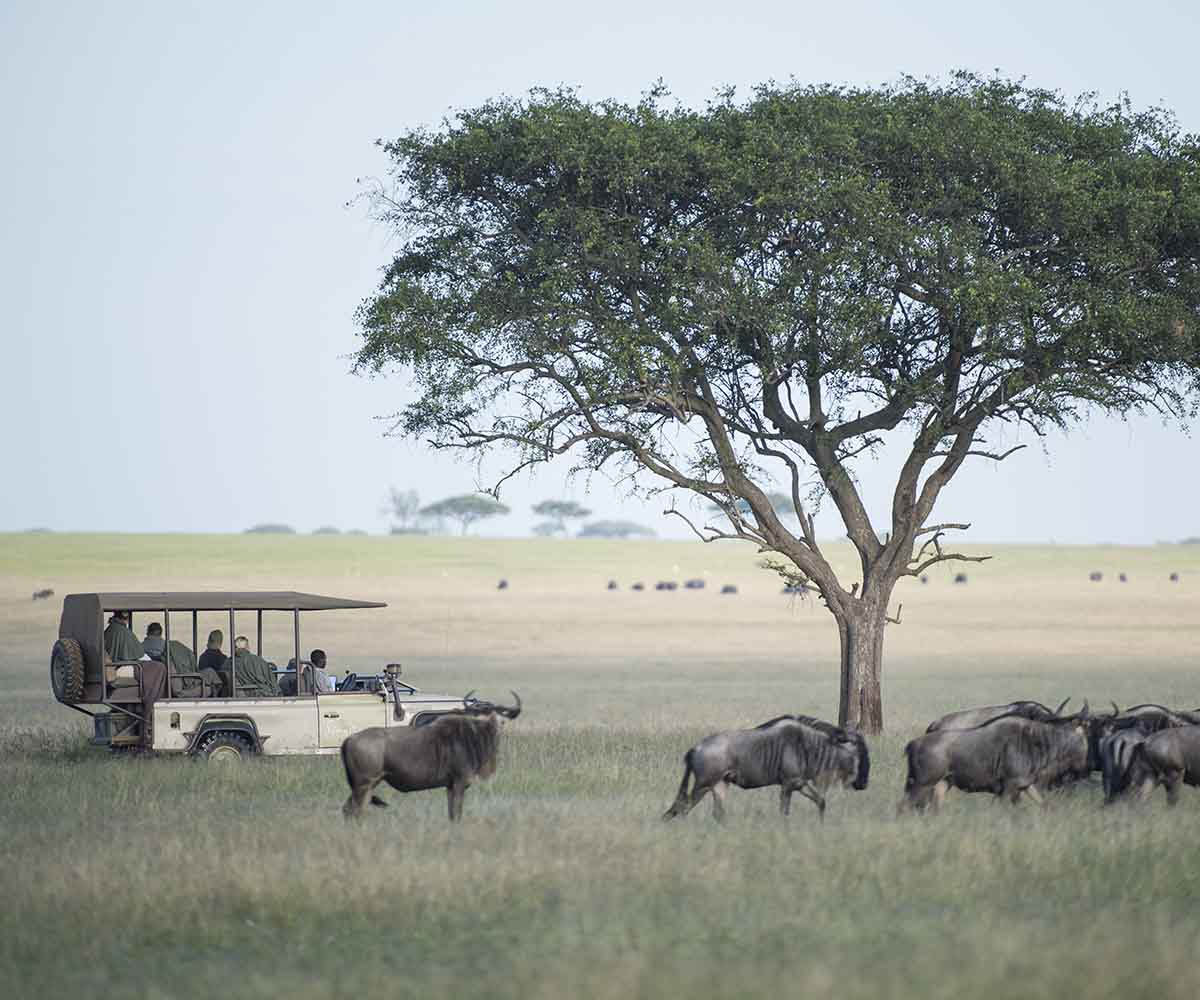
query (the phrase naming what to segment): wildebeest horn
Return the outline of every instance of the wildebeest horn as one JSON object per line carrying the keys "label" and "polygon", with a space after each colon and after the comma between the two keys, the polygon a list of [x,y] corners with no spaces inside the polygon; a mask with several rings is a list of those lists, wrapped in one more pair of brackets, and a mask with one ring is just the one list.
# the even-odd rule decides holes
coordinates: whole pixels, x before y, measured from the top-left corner
{"label": "wildebeest horn", "polygon": [[462,701],[466,704],[472,701],[476,689],[472,689],[464,695]]}
{"label": "wildebeest horn", "polygon": [[1113,708],[1113,713],[1114,717],[1120,715],[1120,709],[1115,701],[1109,701]]}
{"label": "wildebeest horn", "polygon": [[515,719],[520,714],[522,707],[521,699],[515,691],[509,690],[515,701],[515,706],[506,710],[504,714],[510,719]]}
{"label": "wildebeest horn", "polygon": [[1067,703],[1071,700],[1070,695],[1067,698],[1063,700],[1057,708],[1054,713],[1056,716],[1060,716]]}

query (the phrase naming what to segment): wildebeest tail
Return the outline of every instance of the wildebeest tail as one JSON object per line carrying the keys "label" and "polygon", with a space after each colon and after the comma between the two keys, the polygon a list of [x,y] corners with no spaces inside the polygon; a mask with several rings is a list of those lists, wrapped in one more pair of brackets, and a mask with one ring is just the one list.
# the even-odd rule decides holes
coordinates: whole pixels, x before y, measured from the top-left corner
{"label": "wildebeest tail", "polygon": [[671,819],[682,812],[687,803],[689,795],[689,780],[693,777],[692,749],[684,755],[684,770],[680,785],[675,800],[662,817],[665,821]]}
{"label": "wildebeest tail", "polygon": [[906,743],[905,753],[907,764],[907,773],[905,785],[906,790],[912,787],[916,784],[914,774],[915,770],[914,763],[914,752],[916,740]]}

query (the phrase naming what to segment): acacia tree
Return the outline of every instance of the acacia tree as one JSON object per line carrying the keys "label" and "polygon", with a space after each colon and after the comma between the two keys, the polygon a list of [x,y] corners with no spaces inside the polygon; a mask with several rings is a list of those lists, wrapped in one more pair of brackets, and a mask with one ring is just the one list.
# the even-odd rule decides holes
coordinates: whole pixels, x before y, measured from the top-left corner
{"label": "acacia tree", "polygon": [[437,521],[448,518],[459,522],[461,534],[465,535],[472,524],[486,518],[510,513],[510,509],[493,497],[479,494],[465,494],[449,497],[426,506],[418,512],[420,516]]}
{"label": "acacia tree", "polygon": [[[768,551],[785,576],[814,586],[837,622],[841,643],[841,720],[875,732],[882,726],[881,663],[890,596],[898,579],[965,556],[943,547],[948,524],[931,523],[938,496],[970,456],[1002,460],[993,430],[1023,424],[1040,434],[1098,411],[1194,414],[1200,353],[1200,153],[1167,112],[1065,99],[1018,83],[959,75],[940,85],[908,80],[878,89],[762,86],[744,103],[724,93],[699,112],[673,105],[657,90],[635,105],[584,102],[570,91],[536,91],[526,100],[497,100],[382,145],[393,165],[373,204],[401,241],[376,293],[360,307],[359,371],[405,370],[421,393],[398,414],[396,430],[443,447],[510,454],[509,474],[570,451],[584,470],[624,462],[665,489],[697,493],[722,511],[722,525],[692,525],[704,539],[743,538]],[[869,514],[852,470],[885,437],[901,438],[907,451],[888,510]],[[858,557],[857,579],[839,580],[814,532],[813,513],[824,497],[833,502]],[[788,480],[796,521],[781,518],[766,489],[775,468]]]}
{"label": "acacia tree", "polygon": [[544,522],[534,530],[541,534],[565,534],[567,530],[567,520],[584,518],[590,516],[591,510],[574,501],[547,499],[531,507],[532,512],[544,518]]}

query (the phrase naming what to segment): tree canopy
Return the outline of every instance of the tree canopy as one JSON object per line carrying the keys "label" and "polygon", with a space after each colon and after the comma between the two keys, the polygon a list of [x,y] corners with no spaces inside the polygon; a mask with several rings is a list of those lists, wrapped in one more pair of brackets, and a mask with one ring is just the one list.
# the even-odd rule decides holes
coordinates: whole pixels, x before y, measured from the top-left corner
{"label": "tree canopy", "polygon": [[532,506],[531,511],[545,520],[534,527],[535,533],[541,535],[566,534],[568,520],[585,518],[591,514],[591,510],[574,501],[549,499]]}
{"label": "tree canopy", "polygon": [[439,521],[446,518],[459,522],[461,534],[466,534],[471,525],[480,520],[499,515],[507,514],[511,511],[506,505],[489,496],[478,494],[466,494],[449,497],[421,508],[418,514],[422,517]]}
{"label": "tree canopy", "polygon": [[[692,525],[706,539],[744,538],[780,555],[784,572],[815,585],[839,624],[843,654],[842,720],[879,726],[878,671],[887,604],[896,581],[937,561],[966,558],[941,546],[946,525],[929,524],[939,493],[969,457],[1004,458],[994,431],[1023,425],[1039,435],[1096,411],[1194,416],[1200,376],[1200,148],[1167,111],[1077,100],[1015,82],[960,74],[939,85],[910,79],[879,88],[762,85],[744,102],[725,92],[700,111],[679,107],[658,89],[635,105],[585,102],[571,91],[536,91],[524,100],[499,99],[383,144],[393,175],[374,201],[379,218],[401,236],[377,293],[360,307],[359,371],[409,371],[419,396],[399,412],[396,429],[446,448],[508,451],[508,474],[569,452],[582,470],[620,464],[666,488],[699,494],[721,510],[723,525]],[[888,512],[867,512],[852,469],[885,435],[902,436],[907,452]],[[860,559],[858,580],[839,581],[815,536],[812,511],[827,497],[836,507]],[[781,518],[767,487],[776,470],[786,482],[799,527]]]}

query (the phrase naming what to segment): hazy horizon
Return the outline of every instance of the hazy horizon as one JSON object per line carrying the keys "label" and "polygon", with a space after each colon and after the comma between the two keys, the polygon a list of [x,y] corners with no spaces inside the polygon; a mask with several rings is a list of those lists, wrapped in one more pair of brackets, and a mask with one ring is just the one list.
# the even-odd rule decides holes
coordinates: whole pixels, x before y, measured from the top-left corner
{"label": "hazy horizon", "polygon": [[[1014,4],[980,13],[939,1],[917,12],[857,1],[820,9],[774,3],[736,9],[712,3],[616,4],[585,13],[542,2],[494,7],[480,2],[414,12],[376,1],[335,9],[316,4],[18,3],[0,8],[0,121],[11,148],[0,169],[9,196],[0,210],[0,324],[11,379],[1,402],[3,455],[14,472],[0,502],[0,531],[239,532],[255,523],[278,520],[305,534],[322,525],[386,533],[381,507],[389,487],[418,489],[425,503],[479,486],[474,469],[416,443],[385,438],[380,420],[411,397],[403,378],[364,379],[348,373],[356,338],[353,310],[373,289],[392,242],[352,201],[358,178],[386,173],[388,163],[373,143],[500,95],[521,95],[538,86],[577,85],[584,98],[634,100],[661,78],[680,100],[694,107],[728,83],[740,92],[768,79],[877,85],[906,74],[942,77],[957,68],[1024,78],[1030,85],[1172,108],[1186,131],[1200,131],[1200,99],[1190,76],[1200,16],[1162,1],[1131,9],[1114,3]],[[1153,417],[1096,419],[1068,436],[1010,438],[1033,445],[996,468],[985,461],[960,473],[939,502],[936,519],[973,523],[964,543],[1150,544],[1199,535],[1197,449],[1189,433]],[[480,534],[521,535],[537,520],[527,508],[548,496],[578,499],[599,517],[632,519],[669,538],[690,537],[686,524],[661,514],[670,498],[636,499],[602,476],[565,485],[565,462],[511,482],[502,497],[515,513],[480,525]],[[896,447],[858,468],[868,508],[884,528]],[[837,515],[827,503],[817,519],[821,537],[841,537]]]}

